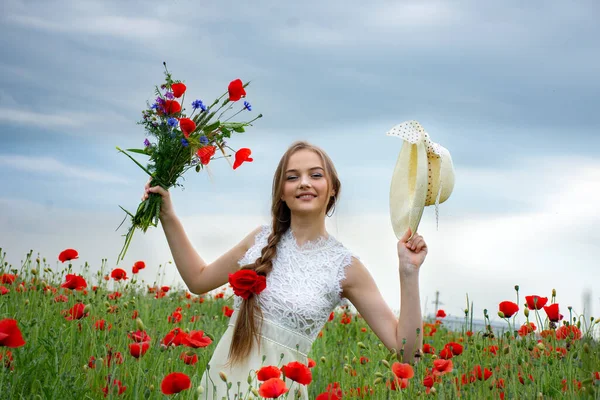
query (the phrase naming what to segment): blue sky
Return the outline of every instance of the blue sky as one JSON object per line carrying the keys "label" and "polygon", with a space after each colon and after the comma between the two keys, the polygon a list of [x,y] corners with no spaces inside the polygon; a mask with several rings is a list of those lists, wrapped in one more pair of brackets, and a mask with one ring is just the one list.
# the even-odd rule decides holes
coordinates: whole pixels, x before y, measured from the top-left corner
{"label": "blue sky", "polygon": [[[282,153],[296,139],[306,139],[324,148],[335,162],[344,187],[336,215],[329,223],[330,231],[364,260],[392,308],[399,306],[394,237],[389,221],[389,183],[401,142],[384,134],[401,121],[415,119],[452,154],[457,181],[451,198],[440,207],[440,229],[436,230],[433,209],[426,209],[419,231],[431,246],[421,277],[423,303],[430,302],[439,289],[448,312],[460,316],[467,291],[478,307],[494,309],[499,301],[513,298],[512,286],[519,283],[525,294],[547,295],[556,286],[560,303],[582,310],[581,292],[593,288],[592,311],[600,312],[597,265],[600,213],[596,204],[600,174],[599,145],[600,63],[598,5],[596,1],[527,3],[462,1],[288,2],[96,1],[2,1],[1,9],[0,117],[0,245],[15,264],[31,249],[53,260],[63,248],[73,247],[94,267],[104,258],[114,264],[122,239],[115,230],[123,216],[118,204],[134,210],[146,179],[142,171],[114,148],[140,147],[145,137],[136,120],[162,78],[162,61],[166,61],[175,78],[186,81],[189,96],[211,102],[235,79],[251,80],[247,100],[265,116],[246,132],[229,141],[234,148],[251,147],[255,161],[233,172],[223,159],[211,165],[212,180],[204,174],[189,174],[185,189],[172,192],[177,210],[202,257],[212,261],[260,223],[268,222],[272,174]],[[145,279],[152,280],[158,264],[166,263],[171,257],[161,229],[136,235],[124,265],[143,259],[153,265]],[[172,264],[160,279],[173,283],[179,279]]]}

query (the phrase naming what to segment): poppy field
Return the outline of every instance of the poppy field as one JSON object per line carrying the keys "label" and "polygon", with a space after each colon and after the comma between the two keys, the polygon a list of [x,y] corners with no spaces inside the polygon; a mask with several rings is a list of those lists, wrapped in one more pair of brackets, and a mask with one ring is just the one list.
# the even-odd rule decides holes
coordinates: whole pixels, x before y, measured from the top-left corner
{"label": "poppy field", "polygon": [[[143,260],[125,269],[110,267],[106,261],[94,267],[79,261],[77,251],[70,249],[62,251],[55,262],[28,254],[20,265],[5,263],[6,254],[0,250],[0,398],[21,399],[166,399],[208,399],[206,388],[199,386],[206,365],[231,316],[233,300],[230,288],[224,287],[202,295],[193,295],[186,290],[160,285],[161,265],[157,276],[150,276]],[[285,393],[306,384],[311,399],[390,399],[394,398],[543,399],[551,398],[600,399],[600,346],[594,335],[600,325],[594,317],[575,315],[550,288],[549,295],[522,293],[516,287],[507,289],[507,301],[489,305],[483,316],[473,316],[468,305],[464,311],[464,327],[451,331],[445,327],[443,311],[423,325],[424,346],[418,362],[412,365],[399,362],[396,353],[386,350],[361,317],[342,305],[334,311],[313,345],[308,364],[258,365],[249,374],[254,389],[236,397],[237,382],[231,382],[231,399],[285,398]],[[506,329],[498,332],[489,326],[481,331],[473,330],[472,319],[483,317],[487,322],[492,313],[506,321]],[[527,322],[517,325],[516,315]]]}

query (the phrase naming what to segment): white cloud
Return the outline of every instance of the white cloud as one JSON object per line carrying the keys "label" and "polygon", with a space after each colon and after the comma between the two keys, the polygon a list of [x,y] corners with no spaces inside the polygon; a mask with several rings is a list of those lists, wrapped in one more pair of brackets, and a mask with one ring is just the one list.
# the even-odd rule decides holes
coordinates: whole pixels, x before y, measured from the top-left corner
{"label": "white cloud", "polygon": [[83,121],[75,119],[72,116],[56,114],[47,114],[12,108],[0,108],[0,121],[19,124],[23,125],[40,127],[45,128],[68,127],[73,128],[79,127],[83,125]]}
{"label": "white cloud", "polygon": [[0,165],[24,171],[42,174],[52,174],[64,177],[96,182],[125,184],[130,182],[125,179],[102,171],[80,166],[70,165],[51,157],[45,156],[36,157],[28,156],[3,154],[5,155],[0,155]]}
{"label": "white cloud", "polygon": [[31,28],[54,32],[60,32],[79,33],[104,36],[110,36],[120,38],[147,40],[155,40],[175,37],[183,33],[182,28],[176,24],[172,24],[162,20],[153,18],[127,17],[111,15],[77,15],[61,14],[61,20],[55,21],[50,20],[41,16],[23,15],[9,15],[7,19],[10,22]]}

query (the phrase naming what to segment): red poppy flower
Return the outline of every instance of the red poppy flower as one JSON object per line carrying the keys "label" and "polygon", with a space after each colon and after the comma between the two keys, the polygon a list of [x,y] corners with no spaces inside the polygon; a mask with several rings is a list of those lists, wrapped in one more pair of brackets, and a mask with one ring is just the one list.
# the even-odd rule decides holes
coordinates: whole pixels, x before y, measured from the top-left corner
{"label": "red poppy flower", "polygon": [[447,360],[437,359],[433,361],[433,375],[436,376],[440,376],[449,373],[453,370],[453,364],[451,360]]}
{"label": "red poppy flower", "polygon": [[443,309],[439,309],[436,314],[436,318],[445,318],[446,316],[446,314],[444,310]]}
{"label": "red poppy flower", "polygon": [[[434,381],[434,379],[432,375],[427,375],[423,380],[423,385],[428,388],[429,388],[433,387]],[[435,371],[434,372],[435,374]]]}
{"label": "red poppy flower", "polygon": [[446,360],[451,359],[453,356],[452,350],[450,348],[446,347],[445,347],[440,351],[439,356],[440,358]]}
{"label": "red poppy flower", "polygon": [[277,398],[288,391],[288,389],[284,381],[279,378],[271,378],[260,385],[259,390],[259,396],[266,398]]}
{"label": "red poppy flower", "polygon": [[134,267],[135,267],[139,270],[141,270],[145,268],[146,266],[144,261],[138,261],[134,263]]}
{"label": "red poppy flower", "polygon": [[104,392],[104,397],[108,397],[109,391],[116,394],[120,395],[125,392],[127,386],[123,386],[121,381],[114,379],[112,385],[112,389],[110,388],[110,378],[107,378],[108,382],[109,381],[108,385],[101,390]]}
{"label": "red poppy flower", "polygon": [[398,379],[410,379],[414,376],[414,372],[413,368],[410,364],[404,363],[394,362],[392,365],[392,371]]}
{"label": "red poppy flower", "polygon": [[235,160],[233,166],[234,170],[238,168],[243,162],[252,162],[254,158],[250,158],[251,152],[252,151],[248,148],[240,148],[235,154]]}
{"label": "red poppy flower", "polygon": [[4,346],[12,348],[20,347],[26,344],[22,336],[22,334],[17,325],[17,321],[13,319],[4,319],[0,321],[0,346]]}
{"label": "red poppy flower", "polygon": [[231,317],[234,311],[234,310],[225,305],[225,306],[222,307],[222,311],[225,316],[227,317]]}
{"label": "red poppy flower", "polygon": [[139,330],[137,331],[128,333],[128,338],[134,341],[135,342],[140,342],[151,341],[151,339],[148,334],[144,331]]}
{"label": "red poppy flower", "polygon": [[427,343],[426,342],[423,346],[423,352],[427,354],[435,354],[435,352],[436,352],[434,347]]}
{"label": "red poppy flower", "polygon": [[67,310],[63,310],[63,314],[68,314],[68,316],[65,316],[66,320],[71,320],[80,319],[84,317],[89,315],[89,313],[85,313],[85,316],[84,314],[85,304],[81,303],[76,303],[71,309]]}
{"label": "red poppy flower", "polygon": [[578,328],[574,325],[563,325],[556,330],[556,338],[559,340],[565,339],[569,337],[570,337],[575,340],[577,340],[581,339],[582,335],[582,334],[579,328]]}
{"label": "red poppy flower", "polygon": [[62,284],[61,287],[73,290],[82,290],[87,287],[87,283],[83,277],[75,274],[67,274],[65,279],[66,279],[65,283]]}
{"label": "red poppy flower", "polygon": [[72,249],[66,249],[59,254],[58,259],[60,261],[63,263],[66,261],[68,261],[79,258],[78,257],[78,253],[76,250]]}
{"label": "red poppy flower", "polygon": [[163,339],[161,342],[164,346],[174,345],[177,346],[182,345],[183,341],[187,336],[188,334],[180,329],[181,328],[175,328],[169,332]]}
{"label": "red poppy flower", "polygon": [[180,128],[186,138],[196,129],[196,125],[194,121],[188,118],[180,118],[179,121]]}
{"label": "red poppy flower", "polygon": [[112,328],[112,324],[107,324],[107,322],[105,320],[101,319],[99,320],[97,320],[94,325],[94,329],[103,331],[106,329],[110,330]]}
{"label": "red poppy flower", "polygon": [[316,400],[342,400],[342,393],[332,392],[327,392],[327,391],[320,394],[316,397]]}
{"label": "red poppy flower", "polygon": [[463,347],[461,344],[454,342],[450,342],[446,344],[445,347],[450,349],[451,350],[453,355],[457,356],[463,353]]}
{"label": "red poppy flower", "polygon": [[146,353],[150,346],[150,342],[146,341],[142,342],[136,343],[131,343],[127,346],[129,346],[130,353],[133,357],[138,358]]}
{"label": "red poppy flower", "polygon": [[301,384],[306,385],[310,384],[312,380],[312,373],[308,366],[297,361],[293,361],[282,367],[282,371],[285,377]]}
{"label": "red poppy flower", "polygon": [[499,304],[499,311],[500,311],[504,314],[505,318],[509,318],[511,317],[519,311],[519,307],[516,303],[508,301],[504,301]]}
{"label": "red poppy flower", "polygon": [[175,83],[171,85],[171,87],[173,94],[174,97],[177,98],[181,97],[185,92],[186,90],[186,85],[182,83]]}
{"label": "red poppy flower", "polygon": [[528,308],[531,310],[539,310],[543,308],[546,304],[549,298],[545,297],[541,297],[536,295],[532,295],[530,296],[525,296]]}
{"label": "red poppy flower", "polygon": [[562,318],[563,320],[563,315],[559,313],[559,304],[555,303],[556,304],[552,304],[549,306],[544,306],[543,308],[547,315],[549,320],[553,322],[559,322]]}
{"label": "red poppy flower", "polygon": [[110,276],[116,281],[124,280],[128,279],[126,272],[126,271],[120,268],[116,268],[111,272]]}
{"label": "red poppy flower", "polygon": [[266,277],[262,275],[258,275],[255,270],[245,269],[241,269],[233,274],[229,274],[229,282],[233,288],[234,293],[244,299],[248,299],[251,294],[260,294],[266,287]]}
{"label": "red poppy flower", "polygon": [[266,381],[273,378],[280,378],[281,376],[281,371],[278,367],[269,365],[271,366],[265,366],[261,368],[261,369],[257,371],[257,379],[260,381]]}
{"label": "red poppy flower", "polygon": [[518,331],[519,336],[525,336],[533,332],[537,329],[534,323],[532,322],[527,323],[529,324],[523,324]]}
{"label": "red poppy flower", "polygon": [[177,101],[173,100],[165,100],[163,106],[164,111],[167,115],[171,115],[179,113],[181,110],[181,106]]}
{"label": "red poppy flower", "polygon": [[168,316],[168,321],[171,323],[176,323],[181,321],[182,317],[182,316],[181,312],[177,311],[174,312]]}
{"label": "red poppy flower", "polygon": [[0,286],[0,295],[5,295],[9,293],[10,291],[9,289],[4,286]]}
{"label": "red poppy flower", "polygon": [[1,283],[6,284],[11,284],[15,281],[17,276],[13,274],[9,274],[5,273],[1,275]]}
{"label": "red poppy flower", "polygon": [[487,368],[482,369],[481,365],[476,365],[473,370],[472,373],[478,380],[485,380],[489,379],[492,375],[492,371]]}
{"label": "red poppy flower", "polygon": [[170,287],[168,286],[161,286],[160,290],[163,292],[165,292],[165,293],[169,291],[170,289]]}
{"label": "red poppy flower", "polygon": [[161,390],[163,394],[175,394],[187,389],[191,388],[191,380],[186,374],[178,372],[174,372],[166,376],[161,383]]}
{"label": "red poppy flower", "polygon": [[185,346],[195,348],[201,348],[209,346],[212,342],[209,336],[204,336],[204,332],[201,330],[196,331],[192,330],[183,338],[181,343]]}
{"label": "red poppy flower", "polygon": [[408,379],[404,379],[396,378],[393,380],[388,380],[386,383],[386,387],[393,391],[398,391],[398,390],[407,388],[409,383]]}
{"label": "red poppy flower", "polygon": [[193,353],[182,352],[180,356],[180,359],[183,360],[184,363],[188,365],[194,365],[198,362],[198,358],[197,354]]}
{"label": "red poppy flower", "polygon": [[236,79],[236,80],[231,81],[228,87],[229,96],[229,100],[234,102],[240,100],[241,98],[246,96],[246,92],[240,79]]}
{"label": "red poppy flower", "polygon": [[197,155],[200,159],[200,161],[203,165],[207,165],[216,152],[216,147],[211,145],[209,145],[201,148],[197,150]]}
{"label": "red poppy flower", "polygon": [[352,317],[345,313],[341,316],[340,321],[340,323],[343,324],[350,324],[352,321]]}

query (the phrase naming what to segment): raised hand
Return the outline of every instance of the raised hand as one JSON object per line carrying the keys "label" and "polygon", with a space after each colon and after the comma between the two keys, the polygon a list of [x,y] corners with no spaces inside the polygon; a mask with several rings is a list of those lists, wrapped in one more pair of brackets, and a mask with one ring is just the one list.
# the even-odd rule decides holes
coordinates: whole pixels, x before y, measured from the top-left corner
{"label": "raised hand", "polygon": [[144,193],[141,199],[143,201],[148,199],[150,194],[153,193],[162,196],[162,201],[159,218],[162,220],[166,217],[174,216],[174,208],[171,199],[169,191],[164,189],[160,186],[156,186],[150,187],[151,177],[145,185],[144,189]]}
{"label": "raised hand", "polygon": [[421,235],[415,234],[411,239],[412,232],[410,227],[401,239],[398,242],[397,247],[400,267],[401,269],[418,270],[424,261],[428,251],[426,243]]}

